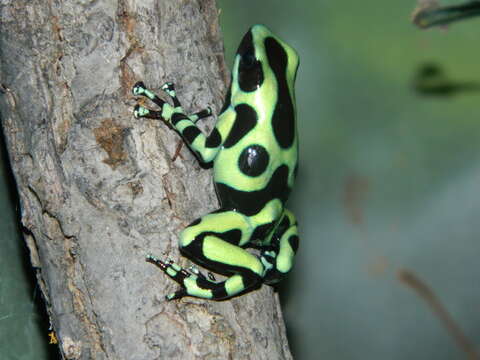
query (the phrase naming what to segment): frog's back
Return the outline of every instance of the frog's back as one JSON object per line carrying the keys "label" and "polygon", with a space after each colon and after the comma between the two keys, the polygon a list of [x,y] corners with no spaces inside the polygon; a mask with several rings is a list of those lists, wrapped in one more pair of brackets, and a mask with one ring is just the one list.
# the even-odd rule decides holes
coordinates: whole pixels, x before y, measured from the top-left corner
{"label": "frog's back", "polygon": [[294,86],[295,75],[298,65],[298,58],[294,50],[275,36],[263,25],[255,25],[245,36],[238,49],[232,74],[232,83],[218,124],[220,132],[226,135],[223,145],[214,162],[214,178],[222,207],[235,209],[247,215],[257,214],[270,201],[277,199],[281,202],[281,207],[286,202],[294,181],[298,156],[298,144],[295,117]]}
{"label": "frog's back", "polygon": [[[132,89],[135,96],[144,96],[160,107],[160,111],[152,110],[137,104],[134,109],[134,117],[166,120],[180,135],[202,164],[214,166],[214,180],[222,207],[195,220],[182,231],[179,238],[180,252],[194,262],[210,270],[226,275],[227,279],[218,282],[194,268],[189,271],[170,260],[164,261],[148,254],[147,259],[180,285],[178,290],[166,296],[169,301],[187,296],[215,300],[224,300],[259,288],[263,283],[271,285],[277,283],[290,271],[299,242],[296,217],[284,206],[294,182],[297,165],[298,144],[295,120],[294,83],[299,58],[293,49],[276,37],[264,26],[256,25],[249,30],[240,44],[232,71],[232,83],[223,108],[214,128],[207,137],[196,124],[197,120],[211,115],[211,108],[189,115],[185,113],[177,96],[174,83],[166,83],[161,87],[174,105],[163,100],[147,88],[143,82],[137,82]],[[246,249],[255,247],[259,251],[253,254]]]}

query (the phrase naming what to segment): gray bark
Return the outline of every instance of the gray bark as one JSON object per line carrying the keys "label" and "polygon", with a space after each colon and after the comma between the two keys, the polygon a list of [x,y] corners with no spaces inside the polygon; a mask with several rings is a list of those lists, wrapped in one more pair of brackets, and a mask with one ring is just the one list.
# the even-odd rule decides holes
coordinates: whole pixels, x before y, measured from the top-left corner
{"label": "gray bark", "polygon": [[[157,91],[164,81],[173,81],[187,111],[197,111],[209,105],[216,111],[220,109],[227,78],[214,0],[169,0],[145,1],[123,0],[88,1],[0,0],[0,111],[12,168],[17,183],[21,207],[21,218],[32,264],[40,269],[38,278],[64,359],[290,359],[284,326],[276,295],[266,285],[260,290],[229,301],[214,302],[188,298],[167,303],[163,297],[178,286],[144,259],[147,253],[179,259],[183,266],[189,262],[179,255],[176,244],[179,231],[190,222],[218,206],[209,172],[200,168],[177,134],[158,121],[132,119],[132,108],[135,102],[129,90],[140,79]],[[207,119],[202,123],[206,132],[211,129],[214,119]]]}

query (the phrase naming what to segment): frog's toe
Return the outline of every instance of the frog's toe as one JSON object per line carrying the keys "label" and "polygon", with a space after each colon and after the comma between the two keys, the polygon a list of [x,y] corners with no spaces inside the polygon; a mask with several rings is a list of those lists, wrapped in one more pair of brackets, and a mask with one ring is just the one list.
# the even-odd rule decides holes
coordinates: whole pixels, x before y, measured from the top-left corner
{"label": "frog's toe", "polygon": [[132,88],[132,91],[133,95],[137,96],[141,95],[145,92],[146,88],[144,83],[141,81],[140,81],[136,83],[135,84]]}
{"label": "frog's toe", "polygon": [[187,290],[185,286],[185,279],[191,278],[196,280],[197,276],[195,272],[191,273],[177,265],[173,260],[169,259],[163,261],[159,259],[154,256],[150,254],[146,256],[146,261],[151,263],[157,266],[166,274],[171,278],[181,285],[181,288],[176,291],[165,296],[166,300],[169,301],[181,298],[188,295]]}
{"label": "frog's toe", "polygon": [[165,271],[167,264],[151,254],[147,254],[145,259],[146,261],[156,265],[164,271]]}
{"label": "frog's toe", "polygon": [[139,118],[146,117],[150,114],[150,110],[142,106],[137,104],[134,108],[134,109],[133,113],[135,118]]}
{"label": "frog's toe", "polygon": [[[204,280],[208,279],[207,278],[199,269],[194,266],[190,266],[188,269],[190,273]],[[209,271],[208,276],[208,278],[211,279],[212,274]]]}
{"label": "frog's toe", "polygon": [[163,90],[164,91],[175,90],[175,87],[173,83],[171,82],[167,82],[165,83],[161,86],[162,91]]}
{"label": "frog's toe", "polygon": [[151,255],[147,255],[146,261],[152,263],[156,265],[166,274],[171,278],[183,286],[183,283],[185,279],[196,275],[193,275],[189,272],[178,265],[171,260],[163,261]]}
{"label": "frog's toe", "polygon": [[180,288],[180,289],[173,293],[171,293],[165,296],[165,297],[167,301],[171,301],[177,299],[179,299],[183,297],[188,295],[186,289],[184,288]]}
{"label": "frog's toe", "polygon": [[176,97],[176,93],[174,84],[171,82],[167,82],[163,85],[162,85],[161,89],[165,92],[171,97]]}

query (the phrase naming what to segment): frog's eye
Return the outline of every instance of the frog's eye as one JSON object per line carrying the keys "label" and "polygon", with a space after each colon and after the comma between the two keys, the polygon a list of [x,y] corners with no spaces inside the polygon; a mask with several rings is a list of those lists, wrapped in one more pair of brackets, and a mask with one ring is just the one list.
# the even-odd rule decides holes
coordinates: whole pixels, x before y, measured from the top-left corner
{"label": "frog's eye", "polygon": [[244,70],[248,70],[254,67],[257,62],[257,61],[253,53],[249,51],[249,52],[245,54],[241,57],[240,64],[240,68]]}
{"label": "frog's eye", "polygon": [[261,62],[256,59],[254,55],[254,51],[252,47],[251,51],[248,51],[242,55],[241,54],[238,70],[238,80],[240,88],[244,91],[249,92],[254,91],[260,87],[263,82],[264,78]]}

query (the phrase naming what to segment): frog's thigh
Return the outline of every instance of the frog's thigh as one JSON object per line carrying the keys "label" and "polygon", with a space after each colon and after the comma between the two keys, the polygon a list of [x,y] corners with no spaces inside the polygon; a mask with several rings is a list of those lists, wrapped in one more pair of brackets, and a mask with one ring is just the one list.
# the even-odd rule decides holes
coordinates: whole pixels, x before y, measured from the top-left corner
{"label": "frog's thigh", "polygon": [[249,241],[253,229],[249,222],[247,217],[234,211],[217,211],[204,216],[194,222],[182,231],[180,238],[180,249],[182,253],[193,261],[213,270],[218,272],[232,274],[251,273],[254,277],[263,275],[263,266],[257,257],[251,254],[239,246]]}

